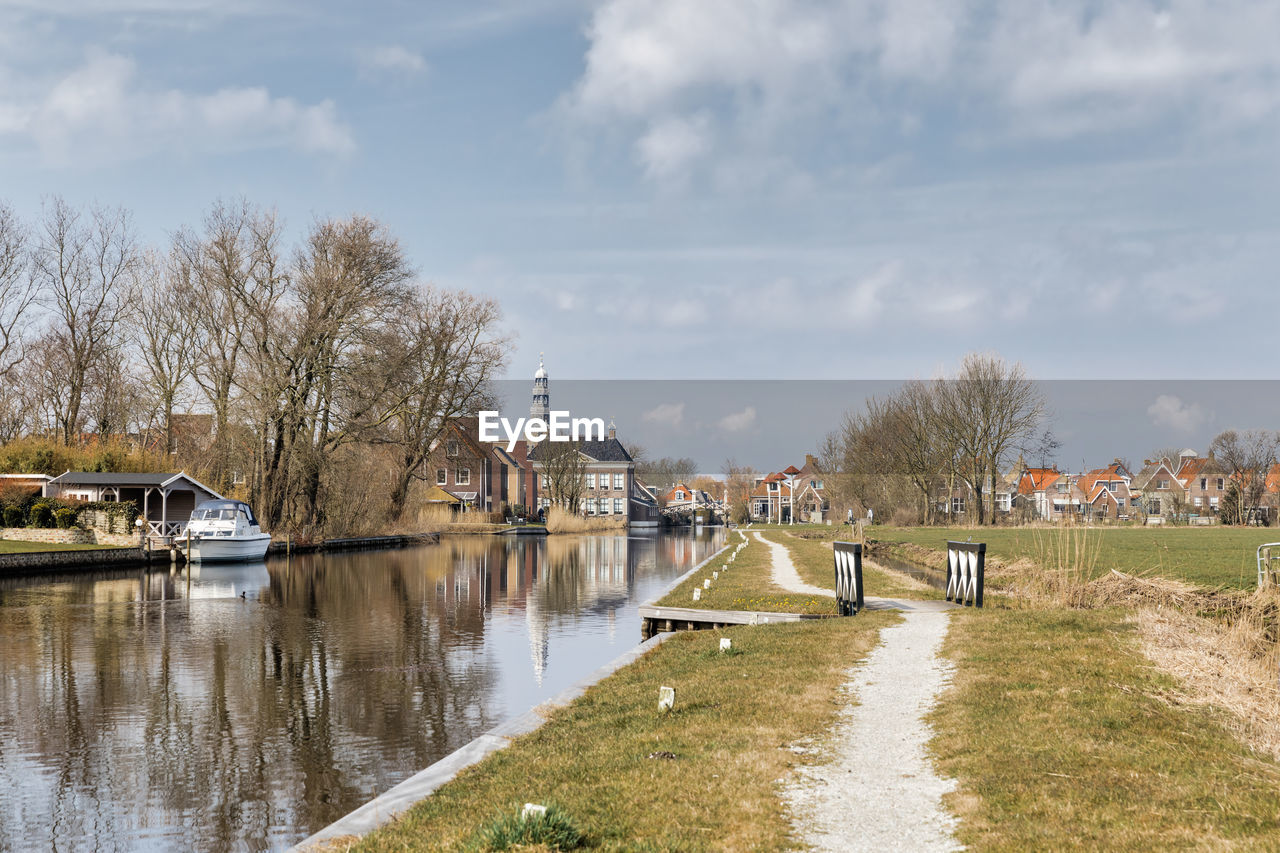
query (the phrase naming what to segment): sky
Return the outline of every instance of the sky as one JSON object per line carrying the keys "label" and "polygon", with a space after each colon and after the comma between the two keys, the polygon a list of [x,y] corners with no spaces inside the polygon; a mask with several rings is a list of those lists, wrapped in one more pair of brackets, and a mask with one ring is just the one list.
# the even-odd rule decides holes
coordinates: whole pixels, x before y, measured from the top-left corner
{"label": "sky", "polygon": [[0,0],[0,198],[33,221],[49,195],[130,208],[142,239],[158,245],[224,197],[276,208],[296,236],[317,218],[359,212],[379,218],[400,238],[422,281],[495,296],[516,339],[508,376],[530,377],[543,351],[553,377],[579,379],[908,379],[951,372],[969,350],[996,351],[1040,379],[1264,379],[1274,375],[1280,216],[1280,4],[1250,0],[698,0],[483,0],[352,4],[290,0]]}

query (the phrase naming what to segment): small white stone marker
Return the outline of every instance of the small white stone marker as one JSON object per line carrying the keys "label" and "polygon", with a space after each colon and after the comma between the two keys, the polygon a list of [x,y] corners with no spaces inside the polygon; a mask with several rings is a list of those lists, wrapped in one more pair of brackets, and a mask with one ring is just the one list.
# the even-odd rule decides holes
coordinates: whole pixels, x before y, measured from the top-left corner
{"label": "small white stone marker", "polygon": [[531,803],[525,803],[521,815],[522,819],[527,820],[545,816],[547,810],[547,806]]}
{"label": "small white stone marker", "polygon": [[711,583],[711,579],[707,578],[709,579],[704,579],[704,583],[703,588],[705,589],[709,589]]}
{"label": "small white stone marker", "polygon": [[718,579],[719,575],[719,571],[713,571],[712,576],[713,579]]}
{"label": "small white stone marker", "polygon": [[659,695],[658,708],[660,712],[670,712],[674,706],[675,698],[675,691],[673,687],[665,686],[661,686],[659,690]]}
{"label": "small white stone marker", "polygon": [[693,600],[696,601],[700,600],[702,589],[700,588],[695,588],[693,591]]}
{"label": "small white stone marker", "polygon": [[721,638],[719,642],[719,647],[721,652],[729,651],[732,646],[731,639],[726,637],[727,638]]}

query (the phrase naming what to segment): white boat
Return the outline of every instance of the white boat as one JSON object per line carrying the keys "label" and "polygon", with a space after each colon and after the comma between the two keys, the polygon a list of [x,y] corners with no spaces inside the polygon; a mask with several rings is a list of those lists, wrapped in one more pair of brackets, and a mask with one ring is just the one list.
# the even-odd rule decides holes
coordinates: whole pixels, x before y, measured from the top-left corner
{"label": "white boat", "polygon": [[193,563],[210,562],[255,561],[263,558],[272,539],[271,535],[262,531],[249,505],[237,500],[214,500],[199,503],[191,514],[186,533],[179,542],[180,547],[187,549],[189,544],[188,560]]}

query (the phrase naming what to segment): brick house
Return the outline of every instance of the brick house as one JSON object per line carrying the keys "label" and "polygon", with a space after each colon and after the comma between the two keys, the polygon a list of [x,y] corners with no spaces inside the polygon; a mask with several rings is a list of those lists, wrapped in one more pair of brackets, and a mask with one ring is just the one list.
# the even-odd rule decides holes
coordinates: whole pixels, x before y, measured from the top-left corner
{"label": "brick house", "polygon": [[1217,515],[1222,499],[1226,497],[1230,475],[1226,469],[1211,453],[1206,457],[1188,456],[1184,454],[1176,477],[1186,492],[1186,501],[1189,512],[1199,516],[1210,515]]}
{"label": "brick house", "polygon": [[497,454],[498,445],[479,442],[478,418],[455,418],[450,422],[443,435],[434,445],[424,465],[426,481],[452,499],[445,498],[440,501],[455,505],[462,511],[477,511],[494,512],[505,511],[509,498],[508,460]]}
{"label": "brick house", "polygon": [[1177,477],[1173,464],[1167,459],[1162,458],[1155,460],[1144,460],[1144,466],[1133,478],[1130,483],[1131,494],[1142,512],[1150,518],[1160,518],[1185,505],[1185,491]]}

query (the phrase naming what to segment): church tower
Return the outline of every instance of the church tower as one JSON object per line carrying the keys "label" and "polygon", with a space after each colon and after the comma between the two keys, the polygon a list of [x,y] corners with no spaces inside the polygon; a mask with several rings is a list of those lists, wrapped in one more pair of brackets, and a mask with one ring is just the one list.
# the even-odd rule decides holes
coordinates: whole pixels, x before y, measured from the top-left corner
{"label": "church tower", "polygon": [[545,422],[549,421],[549,397],[548,376],[543,363],[543,354],[540,352],[540,363],[534,379],[530,417],[534,419],[539,419]]}

